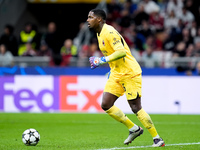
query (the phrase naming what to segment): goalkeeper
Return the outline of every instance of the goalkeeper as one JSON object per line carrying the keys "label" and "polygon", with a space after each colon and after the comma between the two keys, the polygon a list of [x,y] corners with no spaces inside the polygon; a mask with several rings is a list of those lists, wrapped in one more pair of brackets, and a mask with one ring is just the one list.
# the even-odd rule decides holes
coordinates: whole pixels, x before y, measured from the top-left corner
{"label": "goalkeeper", "polygon": [[108,63],[111,69],[111,72],[108,80],[105,86],[102,103],[101,106],[104,111],[113,118],[118,121],[124,124],[129,130],[129,134],[128,138],[123,142],[127,145],[132,142],[135,138],[143,134],[143,129],[135,124],[117,107],[114,104],[117,99],[125,93],[127,99],[130,106],[132,110],[136,115],[139,120],[149,132],[153,138],[153,147],[160,147],[165,145],[164,141],[160,137],[157,132],[155,127],[150,117],[141,106],[141,88],[142,84],[141,73],[141,69],[138,63],[135,59],[131,54],[130,50],[122,36],[111,26],[105,23],[106,15],[104,11],[100,9],[94,9],[89,12],[87,21],[88,23],[88,27],[93,29],[97,34],[99,45],[100,49],[105,56],[100,58],[98,57],[90,57],[89,59],[92,69],[94,69],[105,63]]}

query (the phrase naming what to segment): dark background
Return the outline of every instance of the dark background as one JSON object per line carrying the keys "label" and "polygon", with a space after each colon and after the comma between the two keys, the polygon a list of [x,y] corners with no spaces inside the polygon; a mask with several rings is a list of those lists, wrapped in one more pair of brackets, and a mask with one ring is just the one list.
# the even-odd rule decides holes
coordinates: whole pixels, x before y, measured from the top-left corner
{"label": "dark background", "polygon": [[47,28],[48,23],[52,21],[56,22],[57,26],[57,29],[63,39],[70,38],[74,38],[77,34],[79,30],[79,26],[81,22],[85,22],[87,19],[87,18],[89,11],[97,6],[97,4],[33,4],[29,3],[27,8],[36,19],[37,17],[37,21],[41,24],[46,26]]}

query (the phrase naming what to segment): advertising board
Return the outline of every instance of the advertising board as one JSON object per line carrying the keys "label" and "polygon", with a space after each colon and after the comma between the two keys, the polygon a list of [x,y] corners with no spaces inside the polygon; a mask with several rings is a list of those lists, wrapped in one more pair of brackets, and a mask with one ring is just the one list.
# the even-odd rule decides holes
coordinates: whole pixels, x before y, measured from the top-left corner
{"label": "advertising board", "polygon": [[[93,113],[104,112],[101,108],[101,103],[103,91],[107,78],[106,76],[53,76],[49,75],[45,76],[22,76],[18,75],[16,76],[4,76],[0,77],[0,111],[3,112],[86,112]],[[198,77],[154,76],[143,76],[142,97],[142,106],[148,113],[163,114],[200,114],[200,98],[199,89],[200,81]],[[117,100],[115,104],[117,106],[126,113],[132,113],[128,105],[125,95]]]}

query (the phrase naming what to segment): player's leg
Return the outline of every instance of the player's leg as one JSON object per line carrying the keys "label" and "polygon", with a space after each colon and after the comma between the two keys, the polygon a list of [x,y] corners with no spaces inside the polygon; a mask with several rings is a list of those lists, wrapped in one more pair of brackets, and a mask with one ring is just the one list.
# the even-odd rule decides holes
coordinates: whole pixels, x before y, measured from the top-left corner
{"label": "player's leg", "polygon": [[152,135],[154,142],[153,146],[156,147],[164,146],[165,144],[163,140],[162,140],[158,134],[156,129],[151,118],[145,111],[142,107],[141,104],[141,97],[139,97],[139,94],[136,99],[132,100],[128,100],[130,106],[132,110],[136,115],[138,119],[149,132]]}
{"label": "player's leg", "polygon": [[115,102],[118,98],[119,97],[124,94],[124,90],[122,86],[117,82],[116,83],[116,79],[111,74],[105,86],[104,92],[103,94],[103,98],[101,106],[104,111],[113,118],[118,121],[124,124],[128,129],[134,128],[138,127],[120,110],[120,109],[114,105]]}
{"label": "player's leg", "polygon": [[[123,82],[124,88],[126,88],[126,96],[129,104],[133,112],[134,113],[135,113],[140,122],[144,125],[144,127],[148,129],[148,130],[152,136],[154,140],[157,139],[161,139],[158,134],[154,125],[150,117],[145,111],[142,107],[141,104],[141,97],[142,93],[141,89],[142,85],[142,79],[141,74],[138,75],[133,77],[129,77],[125,78]],[[164,141],[158,143],[157,145],[162,146],[164,143]],[[155,140],[154,143],[156,143]]]}
{"label": "player's leg", "polygon": [[132,110],[136,115],[139,121],[143,124],[145,128],[147,128],[150,133],[151,134],[153,138],[158,137],[158,134],[152,121],[150,117],[145,111],[142,107],[141,104],[141,98],[139,97],[135,98],[137,99],[132,100],[128,100],[128,102]]}
{"label": "player's leg", "polygon": [[[143,129],[142,128],[138,126],[136,130],[131,129],[129,130],[129,134],[128,138],[124,141],[124,144],[128,144],[127,145],[133,141],[134,139],[142,134],[143,134]],[[133,108],[134,109],[139,109],[137,110],[141,109],[141,105],[140,101],[137,101],[138,103],[137,107]],[[132,110],[132,107],[131,108]]]}
{"label": "player's leg", "polygon": [[130,139],[124,143],[127,144],[131,142],[140,134],[141,134],[140,129],[140,127],[139,127],[130,120],[119,108],[114,105],[114,103],[118,98],[124,94],[125,90],[122,85],[118,82],[116,82],[114,78],[111,75],[109,79],[107,82],[105,87],[103,96],[102,107],[106,112],[107,113],[112,117],[118,121],[122,123],[128,128],[130,133],[134,133],[134,136]]}
{"label": "player's leg", "polygon": [[103,98],[101,106],[104,111],[113,118],[119,122],[123,123],[128,129],[134,128],[138,127],[121,111],[117,106],[114,105],[115,101],[119,98],[118,97],[108,92],[104,92],[103,94]]}

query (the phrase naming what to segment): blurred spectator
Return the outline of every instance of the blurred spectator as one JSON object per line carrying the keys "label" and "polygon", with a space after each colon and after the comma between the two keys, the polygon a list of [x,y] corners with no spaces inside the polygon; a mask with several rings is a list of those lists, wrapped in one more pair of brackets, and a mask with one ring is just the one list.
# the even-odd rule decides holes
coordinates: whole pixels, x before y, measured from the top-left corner
{"label": "blurred spectator", "polygon": [[160,9],[158,5],[158,4],[151,0],[145,0],[140,2],[144,5],[144,11],[148,14],[150,15],[152,12],[158,12]]}
{"label": "blurred spectator", "polygon": [[138,26],[142,24],[143,20],[144,21],[148,22],[149,18],[149,16],[144,10],[144,4],[140,4],[138,7],[138,8],[135,12],[133,16],[134,23]]}
{"label": "blurred spectator", "polygon": [[162,46],[163,50],[169,51],[173,51],[175,47],[176,44],[174,38],[171,34],[172,33],[168,33],[170,32],[166,29],[164,32],[163,37],[164,35],[163,48]]}
{"label": "blurred spectator", "polygon": [[174,38],[171,40],[175,40],[173,41],[177,44],[180,40],[181,38],[182,40],[182,31],[184,27],[182,20],[180,20],[179,18],[177,27],[172,28],[170,32],[170,37]]}
{"label": "blurred spectator", "polygon": [[41,40],[42,34],[38,32],[38,28],[36,24],[32,24],[32,28],[35,32],[36,30],[36,34],[32,40],[32,43],[34,44],[32,44],[34,48],[36,51],[40,49]]}
{"label": "blurred spectator", "polygon": [[37,56],[47,56],[52,57],[52,51],[48,46],[45,41],[42,41],[40,45],[40,48],[37,53]]}
{"label": "blurred spectator", "polygon": [[77,48],[74,44],[73,46],[73,43],[71,39],[66,39],[63,46],[60,51],[62,58],[61,66],[68,66],[70,63],[71,57],[77,57],[78,53],[77,55]]}
{"label": "blurred spectator", "polygon": [[21,55],[24,56],[32,56],[30,57],[35,56],[36,56],[36,53],[34,49],[33,48],[32,44],[29,42],[26,43],[26,48],[23,54]]}
{"label": "blurred spectator", "polygon": [[1,44],[0,47],[0,66],[9,66],[13,65],[13,56],[11,52],[7,50],[7,49],[5,44]]}
{"label": "blurred spectator", "polygon": [[184,4],[187,10],[189,11],[194,15],[195,21],[198,25],[200,25],[199,22],[199,17],[198,12],[199,14],[198,10],[200,5],[200,1],[198,0],[184,0]]}
{"label": "blurred spectator", "polygon": [[144,46],[146,50],[149,46],[152,50],[154,50],[156,49],[156,45],[154,36],[152,35],[153,36],[148,36],[146,39],[145,46]]}
{"label": "blurred spectator", "polygon": [[60,65],[60,64],[62,60],[62,58],[60,54],[60,49],[62,45],[60,41],[61,41],[61,39],[57,31],[56,23],[54,22],[50,22],[48,25],[47,31],[42,37],[42,41],[44,40],[52,51],[53,58],[55,65]]}
{"label": "blurred spectator", "polygon": [[169,0],[157,0],[156,2],[159,6],[161,15],[164,17],[167,13],[167,6],[169,2]]}
{"label": "blurred spectator", "polygon": [[133,44],[131,47],[130,45],[130,49],[131,53],[137,61],[140,61],[141,60],[141,56],[140,52],[135,49]]}
{"label": "blurred spectator", "polygon": [[197,8],[195,7],[194,6],[194,1],[192,0],[184,0],[184,5],[186,8],[188,10],[194,14],[193,12],[194,10],[193,9]]}
{"label": "blurred spectator", "polygon": [[5,44],[7,48],[12,54],[13,56],[17,56],[18,54],[18,43],[17,39],[14,35],[13,33],[14,29],[13,26],[9,25],[6,25],[4,29],[4,32],[2,36],[1,34],[0,40],[0,44]]}
{"label": "blurred spectator", "polygon": [[124,3],[123,9],[129,10],[128,11],[131,16],[137,9],[137,5],[135,2],[134,4],[132,0],[126,0]]}
{"label": "blurred spectator", "polygon": [[192,37],[193,38],[197,36],[198,32],[197,24],[196,21],[192,21],[191,28],[190,29],[190,33]]}
{"label": "blurred spectator", "polygon": [[167,12],[169,15],[171,11],[175,12],[176,18],[178,14],[178,12],[182,11],[182,9],[184,5],[183,4],[183,0],[170,0],[167,5]]}
{"label": "blurred spectator", "polygon": [[194,45],[192,44],[190,44],[186,50],[186,57],[193,57],[195,52]]}
{"label": "blurred spectator", "polygon": [[60,44],[59,39],[60,39],[59,35],[57,31],[56,23],[54,22],[50,22],[48,25],[47,32],[43,35],[42,40],[44,40],[53,51],[53,53],[58,54],[56,53],[60,53],[60,47],[59,42]]}
{"label": "blurred spectator", "polygon": [[187,27],[191,27],[192,23],[193,20],[194,22],[194,18],[195,19],[193,14],[188,10],[186,9],[188,8],[184,7],[183,6],[182,11],[180,11],[177,15],[178,18],[182,20],[184,25]]}
{"label": "blurred spectator", "polygon": [[141,51],[143,51],[145,48],[145,43],[146,39],[145,38],[142,34],[138,33],[136,29],[134,29],[131,31],[132,37],[132,42],[133,42],[135,46],[134,46],[136,50]]}
{"label": "blurred spectator", "polygon": [[165,36],[166,33],[163,31],[159,32],[158,31],[155,35],[155,46],[156,46],[154,50],[162,51],[163,49],[163,44],[164,42],[166,37]]}
{"label": "blurred spectator", "polygon": [[175,15],[174,11],[172,11],[168,14],[166,14],[164,21],[164,27],[167,29],[172,30],[170,29],[174,28],[178,26],[178,22],[179,20]]}
{"label": "blurred spectator", "polygon": [[123,28],[128,28],[130,26],[131,22],[131,18],[128,10],[127,9],[123,9],[125,10],[122,10],[120,20],[119,18],[120,22],[119,20],[119,25]]}
{"label": "blurred spectator", "polygon": [[194,56],[196,57],[200,57],[200,38],[196,38],[194,42],[195,45],[194,48],[195,46],[194,51]]}
{"label": "blurred spectator", "polygon": [[182,41],[177,44],[175,49],[173,53],[173,57],[177,58],[178,57],[185,57],[186,55],[186,46],[185,42]]}
{"label": "blurred spectator", "polygon": [[71,55],[73,57],[77,57],[78,55],[77,47],[74,45],[73,46],[73,41],[71,39],[67,39],[64,41],[64,45],[62,46],[60,51],[61,55]]}
{"label": "blurred spectator", "polygon": [[119,5],[118,0],[110,0],[112,1],[108,4],[107,5],[108,14],[107,15],[107,21],[110,22],[117,20],[117,19],[121,17],[120,16],[121,8],[122,10],[120,3]]}
{"label": "blurred spectator", "polygon": [[150,25],[152,29],[154,29],[156,31],[160,31],[164,29],[164,18],[161,16],[159,11],[160,11],[159,7],[158,9],[156,9],[150,13],[149,22]]}
{"label": "blurred spectator", "polygon": [[156,66],[157,59],[153,52],[153,49],[151,47],[147,47],[146,49],[142,54],[142,59],[144,63],[144,66],[148,68],[152,68]]}
{"label": "blurred spectator", "polygon": [[190,30],[188,28],[184,28],[182,31],[182,34],[179,40],[179,41],[183,41],[186,45],[186,49],[189,45],[189,44],[193,44],[193,39],[190,33]]}
{"label": "blurred spectator", "polygon": [[26,44],[27,42],[32,44],[32,47],[36,48],[35,47],[35,43],[33,43],[33,39],[36,35],[36,31],[32,29],[32,24],[29,22],[25,24],[25,26],[24,30],[23,30],[20,32],[19,43],[18,55],[20,56],[23,55],[26,50]]}
{"label": "blurred spectator", "polygon": [[131,33],[134,29],[135,28],[131,26],[128,28],[124,29],[121,31],[121,35],[122,35],[128,46],[133,46],[133,38]]}
{"label": "blurred spectator", "polygon": [[196,35],[193,39],[195,45],[195,41],[199,39],[200,39],[200,27],[198,27]]}
{"label": "blurred spectator", "polygon": [[146,38],[152,35],[153,35],[153,33],[150,27],[148,22],[145,20],[144,19],[139,27],[138,25],[138,29],[137,27],[139,33],[140,33]]}

